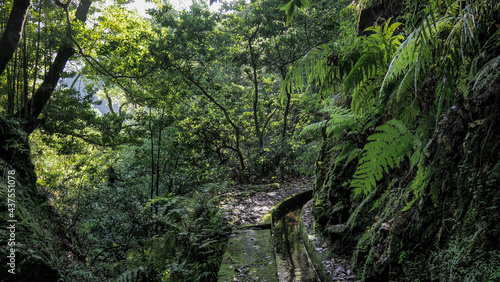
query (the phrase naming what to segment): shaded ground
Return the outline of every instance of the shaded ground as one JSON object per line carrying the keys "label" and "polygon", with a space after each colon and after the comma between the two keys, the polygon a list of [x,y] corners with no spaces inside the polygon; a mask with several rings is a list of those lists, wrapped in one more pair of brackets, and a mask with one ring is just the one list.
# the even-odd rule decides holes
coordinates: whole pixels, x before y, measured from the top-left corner
{"label": "shaded ground", "polygon": [[[318,252],[324,256],[322,263],[325,267],[327,272],[331,275],[333,281],[356,281],[354,274],[351,270],[350,263],[347,259],[343,258],[333,257],[329,256],[328,252],[329,248],[329,242],[320,236],[315,236],[315,240],[312,241],[315,251]],[[311,211],[312,201],[310,201],[303,207],[302,219],[306,228],[306,232],[309,234],[314,234],[314,219],[313,215]]]}
{"label": "shaded ground", "polygon": [[291,196],[312,188],[313,183],[313,179],[307,179],[297,179],[281,184],[276,183],[272,184],[253,186],[239,186],[233,187],[230,191],[226,193],[226,197],[221,203],[222,207],[228,210],[227,214],[229,221],[234,224],[236,228],[247,225],[251,225],[260,223],[266,213],[275,205]]}

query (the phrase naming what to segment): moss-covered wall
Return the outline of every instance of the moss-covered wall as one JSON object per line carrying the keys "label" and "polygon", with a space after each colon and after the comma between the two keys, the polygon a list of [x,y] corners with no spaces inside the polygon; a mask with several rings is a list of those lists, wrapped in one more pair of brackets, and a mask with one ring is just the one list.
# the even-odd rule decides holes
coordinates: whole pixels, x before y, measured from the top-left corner
{"label": "moss-covered wall", "polygon": [[[56,213],[50,205],[47,196],[36,188],[36,176],[30,156],[28,137],[21,128],[20,123],[14,119],[7,119],[0,116],[0,167],[2,174],[0,181],[0,214],[2,225],[0,229],[0,255],[1,259],[0,272],[1,281],[56,281],[65,276],[61,271],[71,264],[71,258],[76,256],[75,252],[65,235],[63,223],[59,220]],[[12,194],[10,189],[15,189],[15,210],[9,210],[12,206],[8,206],[8,194]],[[15,265],[7,265],[7,256],[11,256],[11,249],[14,249]],[[15,224],[15,233],[6,228]],[[15,218],[9,217],[12,211]],[[17,222],[7,222],[13,219]],[[14,178],[15,184],[11,185]],[[9,186],[9,174],[11,182]],[[10,236],[13,232],[15,237]],[[15,239],[9,241],[10,237]],[[14,266],[14,271],[10,270]]]}
{"label": "moss-covered wall", "polygon": [[335,162],[341,152],[329,149],[334,145],[331,139],[325,139],[317,168],[317,177],[314,190],[314,213],[320,225],[319,230],[331,238],[334,252],[351,255],[354,270],[362,280],[384,281],[389,280],[408,281],[425,280],[448,281],[487,281],[500,276],[500,134],[499,93],[500,83],[496,82],[484,93],[476,93],[475,98],[458,103],[441,116],[437,129],[427,140],[421,140],[427,147],[425,173],[431,176],[424,190],[424,194],[410,205],[415,196],[409,184],[416,172],[403,162],[400,168],[385,176],[377,184],[377,188],[366,196],[353,196],[346,183],[353,175],[357,162],[357,158],[341,163]]}

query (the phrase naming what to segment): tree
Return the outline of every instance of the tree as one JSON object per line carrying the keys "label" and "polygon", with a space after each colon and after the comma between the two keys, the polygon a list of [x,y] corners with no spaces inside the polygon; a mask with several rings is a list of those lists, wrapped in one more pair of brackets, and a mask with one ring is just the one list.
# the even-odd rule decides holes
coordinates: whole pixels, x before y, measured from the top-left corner
{"label": "tree", "polygon": [[[19,42],[21,38],[24,27],[25,22],[31,2],[28,0],[14,0],[9,18],[7,24],[0,40],[0,75],[3,73],[8,63],[11,59],[18,46]],[[5,3],[1,5],[6,5]]]}
{"label": "tree", "polygon": [[[24,91],[23,105],[18,105],[16,113],[13,104],[14,96],[9,94],[9,113],[26,120],[25,129],[27,133],[32,133],[37,126],[37,120],[51,97],[68,61],[76,52],[73,45],[67,42],[62,42],[55,58],[37,89],[28,101],[27,91]],[[30,1],[14,1],[8,24],[0,42],[0,50],[2,50],[2,59],[0,69],[3,72],[8,62],[12,57],[18,45],[26,18],[27,12]],[[88,0],[81,0],[77,6],[73,23],[79,25],[85,23],[89,12],[92,1]],[[57,0],[56,3],[66,14],[68,26],[69,24],[69,11],[71,2],[63,3]],[[23,82],[26,90],[27,89],[28,80],[25,72],[25,79]],[[70,39],[73,39],[69,25],[68,27]],[[34,83],[36,85],[36,77],[33,77]],[[25,63],[24,68],[26,72],[27,67]]]}

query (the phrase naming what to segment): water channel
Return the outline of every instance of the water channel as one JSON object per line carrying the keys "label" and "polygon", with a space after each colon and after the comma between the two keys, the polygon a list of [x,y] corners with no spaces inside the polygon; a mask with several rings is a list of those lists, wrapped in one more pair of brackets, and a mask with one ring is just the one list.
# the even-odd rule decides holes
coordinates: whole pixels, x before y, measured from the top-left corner
{"label": "water channel", "polygon": [[276,262],[279,281],[285,282],[294,281],[313,282],[320,281],[312,264],[301,238],[299,226],[299,217],[302,207],[289,212],[278,220],[274,227],[273,234],[273,238],[276,248]]}

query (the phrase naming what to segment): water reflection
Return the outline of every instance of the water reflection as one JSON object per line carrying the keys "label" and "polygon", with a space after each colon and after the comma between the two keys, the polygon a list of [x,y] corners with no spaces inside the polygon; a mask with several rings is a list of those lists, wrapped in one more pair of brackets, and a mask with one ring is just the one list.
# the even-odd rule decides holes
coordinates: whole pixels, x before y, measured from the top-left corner
{"label": "water reflection", "polygon": [[275,225],[273,234],[276,247],[276,257],[279,281],[287,282],[292,281],[314,282],[319,281],[314,270],[301,240],[299,228],[298,215],[300,213],[300,209],[295,211],[290,212],[285,216]]}

